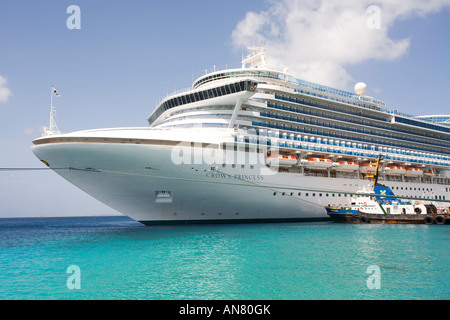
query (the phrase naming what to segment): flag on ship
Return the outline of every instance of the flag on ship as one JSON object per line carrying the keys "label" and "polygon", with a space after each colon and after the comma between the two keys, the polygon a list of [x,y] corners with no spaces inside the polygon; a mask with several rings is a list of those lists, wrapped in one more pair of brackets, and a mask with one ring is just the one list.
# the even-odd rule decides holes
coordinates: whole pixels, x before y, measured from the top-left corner
{"label": "flag on ship", "polygon": [[57,90],[57,89],[52,86],[54,95],[58,97],[61,96]]}

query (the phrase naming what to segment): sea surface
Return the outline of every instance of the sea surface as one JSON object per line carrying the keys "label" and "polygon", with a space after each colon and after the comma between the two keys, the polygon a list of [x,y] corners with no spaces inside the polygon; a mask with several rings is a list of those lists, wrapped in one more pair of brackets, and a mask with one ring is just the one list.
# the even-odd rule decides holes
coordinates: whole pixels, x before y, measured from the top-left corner
{"label": "sea surface", "polygon": [[382,300],[437,300],[450,299],[450,248],[450,226],[424,225],[376,225],[338,224],[330,222],[312,223],[204,225],[146,227],[126,217],[107,217],[23,218],[0,219],[0,300],[48,299],[53,300],[101,299],[202,300],[298,300],[332,300],[337,299]]}

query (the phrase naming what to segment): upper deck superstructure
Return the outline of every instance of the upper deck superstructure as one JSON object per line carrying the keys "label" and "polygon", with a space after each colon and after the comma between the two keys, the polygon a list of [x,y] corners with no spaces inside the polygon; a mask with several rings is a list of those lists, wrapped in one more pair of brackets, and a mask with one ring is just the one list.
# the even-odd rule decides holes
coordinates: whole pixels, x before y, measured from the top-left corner
{"label": "upper deck superstructure", "polygon": [[[407,168],[420,168],[423,172],[437,170],[436,176],[449,177],[450,161],[450,127],[388,109],[385,102],[365,95],[364,89],[354,93],[294,78],[286,72],[278,72],[265,63],[264,51],[253,48],[253,54],[243,62],[243,68],[215,72],[202,76],[194,82],[191,90],[165,99],[149,118],[151,127],[163,127],[167,128],[205,126],[239,127],[241,131],[235,139],[261,145],[276,146],[287,152],[300,154],[304,159],[307,155],[314,154],[331,159],[335,162],[342,157],[362,162],[375,159],[380,152],[384,154],[386,164],[391,163],[401,165]],[[239,87],[231,92],[229,88]],[[246,63],[251,62],[250,66],[246,68]]]}

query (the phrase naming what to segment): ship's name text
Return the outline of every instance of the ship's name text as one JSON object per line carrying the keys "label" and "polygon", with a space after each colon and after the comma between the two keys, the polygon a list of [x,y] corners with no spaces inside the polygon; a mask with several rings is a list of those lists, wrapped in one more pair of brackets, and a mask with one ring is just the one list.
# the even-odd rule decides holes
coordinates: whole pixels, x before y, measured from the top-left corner
{"label": "ship's name text", "polygon": [[257,181],[264,180],[264,176],[260,175],[256,175],[236,174],[232,175],[221,173],[211,172],[207,172],[209,173],[206,173],[206,177],[213,178],[231,179],[238,180],[242,180]]}

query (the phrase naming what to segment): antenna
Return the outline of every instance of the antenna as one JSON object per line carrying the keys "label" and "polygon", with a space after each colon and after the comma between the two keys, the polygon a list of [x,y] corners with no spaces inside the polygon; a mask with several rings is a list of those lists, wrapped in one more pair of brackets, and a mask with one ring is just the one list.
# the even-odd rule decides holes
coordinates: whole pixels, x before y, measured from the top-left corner
{"label": "antenna", "polygon": [[60,95],[53,85],[52,84],[51,91],[51,95],[50,112],[50,116],[49,127],[44,127],[44,136],[49,136],[57,134],[61,134],[58,128],[54,119],[56,113],[53,104],[53,95],[59,97]]}

